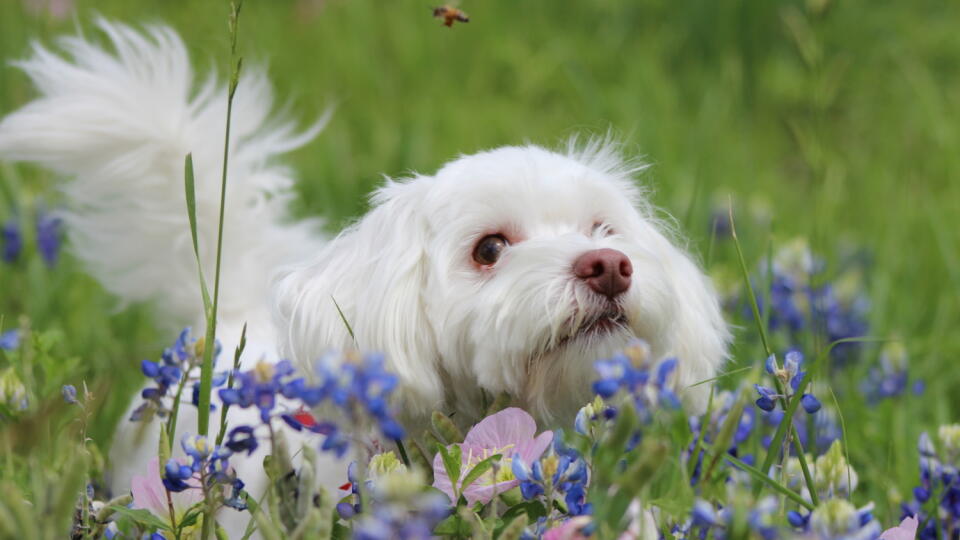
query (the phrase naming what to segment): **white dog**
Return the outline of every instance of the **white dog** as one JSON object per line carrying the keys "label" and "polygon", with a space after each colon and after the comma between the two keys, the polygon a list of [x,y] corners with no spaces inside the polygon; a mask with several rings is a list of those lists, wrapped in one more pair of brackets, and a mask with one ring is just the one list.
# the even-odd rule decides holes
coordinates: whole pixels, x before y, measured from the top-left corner
{"label": "white dog", "polygon": [[[648,342],[656,356],[674,355],[680,360],[673,384],[691,407],[703,407],[707,387],[684,388],[713,376],[724,359],[728,333],[708,279],[676,244],[631,176],[641,168],[624,163],[607,143],[594,142],[557,153],[536,146],[506,147],[456,159],[432,175],[388,182],[372,196],[372,210],[332,240],[323,240],[314,222],[289,222],[286,211],[293,175],[275,157],[308,142],[319,129],[301,133],[271,116],[271,91],[263,75],[248,70],[240,83],[234,108],[228,184],[219,336],[228,352],[246,321],[251,341],[244,363],[287,357],[306,365],[329,349],[354,345],[333,301],[340,305],[361,349],[383,351],[402,384],[396,405],[407,422],[419,423],[433,410],[456,411],[458,418],[473,421],[481,414],[481,393],[508,393],[543,424],[569,425],[577,409],[590,399],[594,360],[610,355],[638,336]],[[212,276],[216,242],[226,91],[212,80],[197,87],[183,43],[169,28],[155,27],[142,33],[125,26],[100,22],[113,51],[82,37],[61,40],[68,59],[37,45],[29,59],[18,64],[32,79],[40,95],[0,123],[0,157],[37,163],[71,180],[62,187],[71,205],[66,221],[75,254],[107,289],[126,302],[151,301],[172,329],[190,324],[203,329],[202,307],[184,200],[183,159],[192,152],[196,168],[200,248],[206,276]],[[156,447],[155,438],[138,446],[124,433],[113,453],[116,489],[123,490]],[[231,358],[226,353],[217,369],[228,369]]]}

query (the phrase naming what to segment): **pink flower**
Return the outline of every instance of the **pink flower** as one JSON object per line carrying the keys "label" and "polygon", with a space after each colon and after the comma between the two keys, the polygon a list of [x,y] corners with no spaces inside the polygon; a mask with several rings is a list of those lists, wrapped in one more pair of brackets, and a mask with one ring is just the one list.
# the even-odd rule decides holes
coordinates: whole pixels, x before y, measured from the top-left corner
{"label": "pink flower", "polygon": [[916,536],[916,532],[918,527],[918,520],[916,516],[912,516],[903,519],[899,526],[885,530],[880,537],[881,540],[914,540]]}
{"label": "pink flower", "polygon": [[[536,423],[529,414],[518,408],[507,408],[484,419],[472,428],[466,436],[464,442],[460,444],[462,465],[457,487],[458,492],[463,480],[475,465],[492,455],[500,453],[502,457],[495,471],[490,470],[466,488],[463,494],[469,504],[479,501],[485,503],[489,502],[496,494],[504,492],[518,485],[519,481],[512,475],[511,464],[513,456],[519,454],[525,463],[529,464],[538,459],[552,442],[553,433],[547,430],[536,437]],[[455,502],[456,493],[444,466],[442,456],[438,452],[433,461],[434,477],[434,487],[444,492]]]}
{"label": "pink flower", "polygon": [[[169,521],[170,517],[166,491],[161,478],[158,458],[154,457],[148,464],[145,476],[134,476],[131,481],[131,490],[133,498],[133,508],[146,509],[165,521]],[[175,513],[180,517],[188,509],[203,498],[203,492],[198,489],[188,489],[182,492],[171,494]]]}

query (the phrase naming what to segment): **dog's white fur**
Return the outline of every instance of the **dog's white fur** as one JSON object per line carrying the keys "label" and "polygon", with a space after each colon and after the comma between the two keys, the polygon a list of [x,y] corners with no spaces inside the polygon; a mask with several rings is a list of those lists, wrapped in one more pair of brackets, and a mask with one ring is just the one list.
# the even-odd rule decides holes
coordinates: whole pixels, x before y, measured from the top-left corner
{"label": "dog's white fur", "polygon": [[[335,238],[324,242],[312,221],[291,222],[286,214],[293,174],[275,161],[277,156],[308,142],[319,129],[301,132],[271,116],[271,90],[263,74],[247,68],[237,91],[233,113],[219,333],[229,352],[243,323],[248,322],[253,345],[244,363],[279,353],[306,366],[328,349],[354,346],[333,300],[341,307],[361,349],[384,351],[402,383],[397,405],[407,421],[417,423],[435,409],[456,411],[461,419],[478,420],[482,393],[508,392],[543,423],[567,424],[590,395],[594,360],[614,353],[636,336],[647,340],[656,356],[675,355],[680,360],[675,385],[692,407],[703,407],[706,387],[684,388],[712,376],[724,359],[728,334],[710,283],[687,254],[676,245],[632,177],[641,168],[623,162],[611,145],[596,141],[554,152],[536,146],[506,147],[456,159],[433,175],[388,182],[373,195],[371,211]],[[113,52],[81,36],[61,40],[69,59],[36,45],[29,60],[18,63],[36,85],[40,95],[0,123],[0,158],[36,162],[71,180],[62,187],[71,205],[65,217],[74,253],[110,292],[127,302],[151,301],[170,326],[203,325],[196,269],[184,203],[183,158],[192,152],[196,169],[198,234],[205,275],[213,275],[226,92],[212,77],[197,88],[183,43],[171,29],[153,26],[144,32],[101,21]],[[630,289],[617,299],[627,321],[608,332],[580,333],[611,306],[571,273],[579,254],[610,247],[627,255],[634,269]],[[125,490],[132,475],[156,447],[152,440],[138,446],[122,434],[113,458],[122,470],[114,486]],[[478,239],[497,232],[512,240],[501,260],[491,268],[479,268],[471,259]]]}

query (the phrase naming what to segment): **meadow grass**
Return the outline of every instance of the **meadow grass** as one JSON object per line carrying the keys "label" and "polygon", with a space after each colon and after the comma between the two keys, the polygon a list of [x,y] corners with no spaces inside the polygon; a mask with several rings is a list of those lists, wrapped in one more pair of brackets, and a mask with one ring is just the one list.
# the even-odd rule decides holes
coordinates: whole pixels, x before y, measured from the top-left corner
{"label": "meadow grass", "polygon": [[[711,217],[732,201],[747,266],[755,270],[769,254],[795,237],[804,237],[834,272],[852,251],[868,261],[865,280],[871,336],[902,341],[910,355],[911,376],[926,381],[925,393],[869,404],[858,388],[868,369],[876,364],[878,345],[866,345],[859,363],[817,375],[820,399],[842,411],[848,453],[861,478],[860,497],[878,503],[878,514],[896,517],[897,494],[906,498],[917,477],[916,442],[919,431],[958,419],[960,372],[951,367],[960,350],[960,85],[960,4],[929,1],[905,3],[737,0],[724,3],[610,0],[558,4],[549,0],[461,2],[472,22],[449,29],[430,17],[430,7],[418,1],[328,0],[315,11],[288,0],[247,0],[240,48],[246,63],[266,65],[287,114],[307,124],[335,104],[333,120],[317,140],[288,158],[299,176],[297,214],[325,216],[332,232],[365,210],[365,195],[386,176],[432,171],[455,155],[506,144],[558,145],[575,133],[612,131],[624,141],[626,151],[653,164],[640,180],[654,189],[653,200],[672,215],[723,291],[738,288],[738,258],[731,241],[711,236]],[[44,334],[51,361],[38,360],[37,399],[44,404],[30,416],[2,426],[4,478],[26,483],[20,460],[37,464],[63,460],[58,429],[76,414],[58,402],[60,385],[86,382],[99,400],[87,433],[103,449],[141,379],[139,359],[152,358],[170,341],[142,305],[121,309],[67,256],[50,269],[33,253],[14,265],[0,264],[0,314],[4,330],[24,322]],[[27,12],[17,0],[0,2],[0,59],[24,58],[32,38],[44,42],[78,27],[89,33],[95,13],[127,22],[166,22],[181,32],[202,70],[228,71],[227,2],[78,1],[74,16],[61,21]],[[27,166],[0,165],[0,222],[16,215],[27,224],[35,204],[56,207],[55,178]],[[735,309],[736,334],[729,371],[757,365],[765,356],[751,319]],[[0,71],[0,114],[24,104],[33,95],[23,75],[6,65]],[[740,376],[721,381],[730,387]]]}

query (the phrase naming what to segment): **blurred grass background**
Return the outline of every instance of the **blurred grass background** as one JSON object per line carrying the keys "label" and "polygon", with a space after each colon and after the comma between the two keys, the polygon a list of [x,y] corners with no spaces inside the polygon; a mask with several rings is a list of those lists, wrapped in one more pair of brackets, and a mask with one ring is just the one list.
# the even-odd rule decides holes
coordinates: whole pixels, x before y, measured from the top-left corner
{"label": "blurred grass background", "polygon": [[[241,48],[247,62],[266,65],[287,113],[307,123],[335,104],[334,120],[315,142],[289,156],[300,178],[297,214],[326,215],[332,231],[365,210],[365,195],[386,176],[431,171],[458,154],[524,141],[556,146],[575,133],[614,133],[653,166],[642,180],[655,188],[655,202],[673,214],[722,287],[736,282],[732,244],[710,241],[711,216],[732,198],[749,265],[758,263],[771,247],[803,235],[829,263],[851,248],[868,254],[871,335],[902,338],[910,353],[912,375],[928,381],[925,396],[872,407],[857,392],[858,381],[876,358],[869,348],[863,363],[826,381],[836,390],[845,419],[851,456],[871,497],[892,504],[886,478],[908,487],[916,476],[915,443],[919,430],[958,418],[960,371],[953,368],[960,346],[960,3],[931,1],[733,0],[722,2],[651,0],[600,0],[560,3],[548,0],[464,0],[459,5],[472,19],[445,29],[422,0],[246,0],[241,22]],[[87,382],[105,404],[91,421],[90,436],[104,446],[130,397],[140,387],[139,359],[152,358],[174,337],[157,335],[143,306],[117,312],[111,299],[68,258],[50,271],[34,255],[14,266],[0,264],[0,307],[4,329],[24,323],[47,333],[52,357],[77,359],[66,369],[48,368],[44,403],[59,400],[59,384]],[[79,28],[89,32],[96,14],[132,23],[168,22],[183,35],[201,72],[227,69],[226,1],[149,0],[78,0],[61,19],[11,0],[0,3],[0,57],[5,61],[26,56],[31,39],[46,42]],[[26,213],[38,200],[55,207],[54,179],[29,167],[1,165],[0,220]],[[33,96],[24,76],[6,64],[0,70],[0,114],[15,109]],[[39,421],[35,415],[17,423],[21,448],[40,448],[54,434],[23,430]],[[762,360],[754,339],[740,339],[735,347],[734,367]],[[740,334],[753,334],[750,322],[735,319]],[[57,416],[46,407],[35,413]]]}

